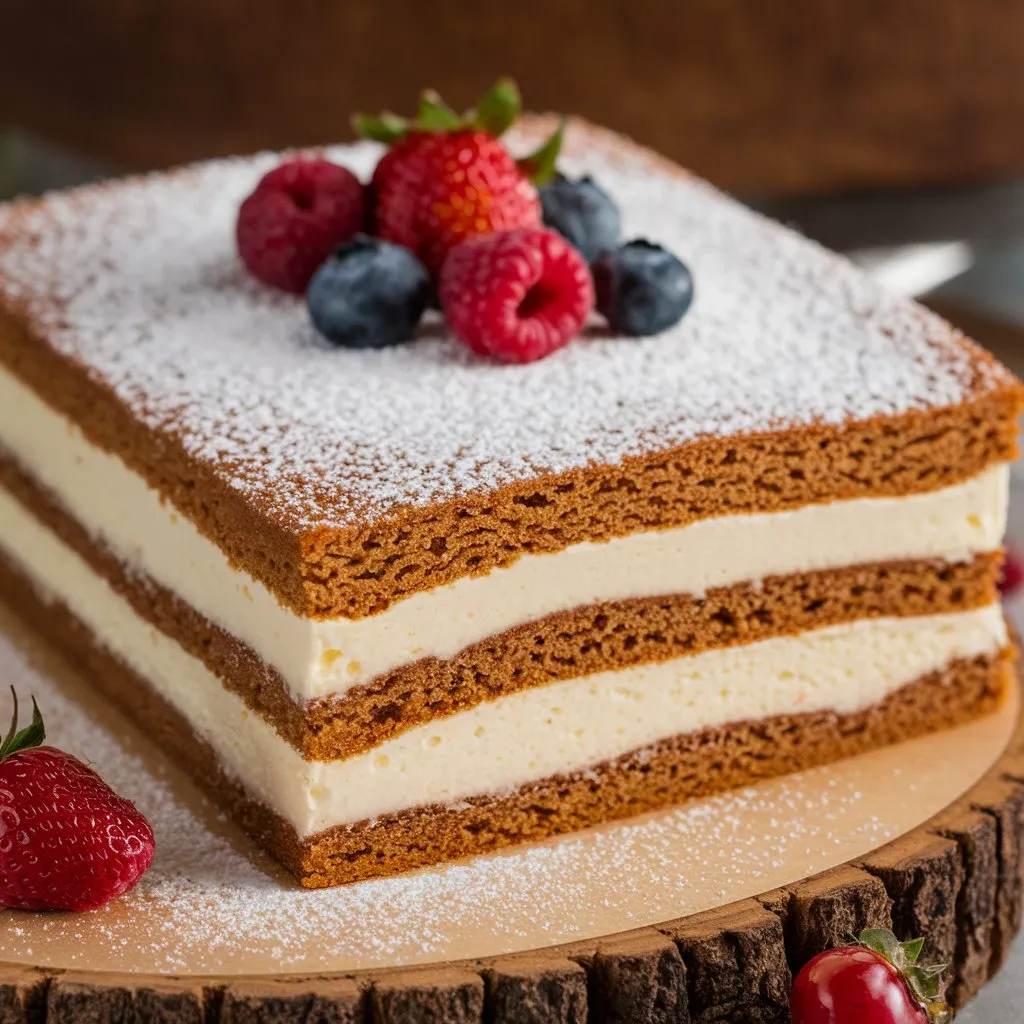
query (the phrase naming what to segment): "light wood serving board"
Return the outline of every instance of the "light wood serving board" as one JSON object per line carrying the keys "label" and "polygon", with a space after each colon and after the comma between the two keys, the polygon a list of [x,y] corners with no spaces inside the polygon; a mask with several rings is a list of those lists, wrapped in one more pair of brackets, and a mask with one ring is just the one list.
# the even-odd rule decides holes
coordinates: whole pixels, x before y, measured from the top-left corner
{"label": "light wood serving board", "polygon": [[0,1023],[142,1021],[387,1022],[440,1021],[785,1021],[791,971],[812,954],[866,926],[891,924],[902,937],[925,935],[928,957],[950,963],[950,998],[963,1003],[998,968],[1021,921],[1024,740],[1017,697],[996,715],[950,732],[624,823],[414,874],[319,892],[302,891],[231,826],[123,718],[91,697],[86,683],[21,626],[9,612],[0,611],[0,678],[39,698],[48,718],[51,741],[94,763],[103,776],[150,815],[158,838],[158,858],[138,891],[102,911],[77,916],[0,912]]}

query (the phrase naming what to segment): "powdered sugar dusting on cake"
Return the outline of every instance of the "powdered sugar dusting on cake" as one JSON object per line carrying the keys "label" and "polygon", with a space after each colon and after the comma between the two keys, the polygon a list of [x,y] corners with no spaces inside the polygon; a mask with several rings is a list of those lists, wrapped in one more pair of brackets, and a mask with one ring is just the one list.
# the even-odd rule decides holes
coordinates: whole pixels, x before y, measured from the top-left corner
{"label": "powdered sugar dusting on cake", "polygon": [[[274,293],[248,278],[234,253],[233,228],[238,204],[277,156],[214,162],[174,173],[51,197],[39,206],[0,208],[0,234],[11,232],[0,252],[0,293],[24,308],[55,347],[85,364],[145,421],[180,438],[185,447],[289,528],[359,525],[403,506],[488,491],[523,476],[621,460],[698,438],[949,405],[998,378],[998,371],[978,364],[941,319],[889,294],[843,260],[633,149],[610,149],[605,136],[578,134],[564,163],[569,173],[591,172],[621,205],[626,237],[645,236],[667,245],[692,266],[696,285],[695,305],[680,325],[658,338],[607,338],[596,323],[586,336],[544,361],[527,366],[491,365],[454,342],[439,319],[426,322],[416,343],[384,351],[329,350],[316,338],[302,300]],[[330,151],[333,157],[367,178],[379,152],[370,143]]]}
{"label": "powdered sugar dusting on cake", "polygon": [[150,751],[146,739],[89,698],[87,690],[30,639],[9,640],[10,614],[0,614],[0,676],[26,696],[34,693],[46,716],[49,741],[89,761],[116,790],[136,803],[152,821],[157,841],[156,861],[136,891],[102,911],[74,916],[4,913],[0,936],[0,960],[141,973],[246,973],[339,971],[518,951],[649,925],[762,892],[857,857],[929,818],[982,774],[1004,746],[1015,719],[1015,709],[957,730],[823,769],[586,833],[426,871],[331,890],[303,891],[247,844]]}

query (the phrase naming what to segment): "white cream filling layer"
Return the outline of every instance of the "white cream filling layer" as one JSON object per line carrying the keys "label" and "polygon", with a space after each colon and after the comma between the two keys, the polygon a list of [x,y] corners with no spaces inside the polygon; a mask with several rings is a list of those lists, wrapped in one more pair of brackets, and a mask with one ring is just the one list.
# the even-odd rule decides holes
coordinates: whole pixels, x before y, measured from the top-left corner
{"label": "white cream filling layer", "polygon": [[874,704],[903,685],[958,658],[969,658],[998,650],[1008,639],[999,606],[930,617],[866,621],[592,676],[519,692],[413,729],[371,751],[343,761],[306,763],[260,716],[251,713],[201,663],[144,620],[74,553],[0,488],[0,535],[8,555],[48,594],[64,603],[116,655],[186,717],[216,752],[225,768],[304,836],[338,824],[350,823],[429,803],[453,803],[478,794],[501,792],[554,774],[577,771],[672,736],[733,721],[827,709],[850,713]]}
{"label": "white cream filling layer", "polygon": [[427,656],[450,658],[468,645],[545,615],[597,602],[680,593],[702,594],[710,588],[786,574],[888,560],[939,558],[956,562],[1000,546],[1005,528],[1009,470],[1002,465],[956,487],[900,499],[866,499],[811,506],[784,513],[729,516],[699,521],[685,527],[640,533],[602,543],[581,543],[555,554],[525,555],[510,566],[408,597],[378,615],[359,620],[302,618],[283,606],[263,584],[230,565],[223,552],[118,458],[92,445],[70,421],[54,411],[7,371],[0,368],[0,445],[56,497],[75,519],[128,566],[170,589],[210,620],[245,643],[280,672],[297,701],[340,694],[387,671]]}

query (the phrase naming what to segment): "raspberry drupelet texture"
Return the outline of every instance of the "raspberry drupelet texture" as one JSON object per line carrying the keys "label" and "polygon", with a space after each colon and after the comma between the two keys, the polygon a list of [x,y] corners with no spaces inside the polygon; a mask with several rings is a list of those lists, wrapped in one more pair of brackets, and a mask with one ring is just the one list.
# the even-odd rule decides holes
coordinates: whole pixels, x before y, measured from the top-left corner
{"label": "raspberry drupelet texture", "polygon": [[294,293],[303,293],[316,270],[339,245],[363,230],[365,219],[364,188],[352,172],[327,160],[318,158],[297,158],[286,162],[266,174],[240,207],[236,227],[236,238],[239,255],[251,273],[263,283]]}
{"label": "raspberry drupelet texture", "polygon": [[542,228],[522,228],[468,240],[451,251],[442,271],[439,293],[443,310],[455,334],[475,352],[506,362],[521,363],[537,360],[560,348],[579,333],[594,306],[594,290],[591,276],[584,258],[556,232]]}

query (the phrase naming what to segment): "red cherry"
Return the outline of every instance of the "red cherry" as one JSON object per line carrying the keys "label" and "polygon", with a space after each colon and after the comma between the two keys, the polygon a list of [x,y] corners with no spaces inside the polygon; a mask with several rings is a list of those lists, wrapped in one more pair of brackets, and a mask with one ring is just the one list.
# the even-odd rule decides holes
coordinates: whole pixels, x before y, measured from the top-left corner
{"label": "red cherry", "polygon": [[815,957],[800,972],[793,986],[790,1005],[794,1024],[929,1024],[928,1014],[911,993],[900,972],[881,955],[863,947],[851,946],[828,950]]}

